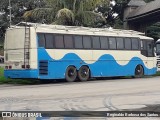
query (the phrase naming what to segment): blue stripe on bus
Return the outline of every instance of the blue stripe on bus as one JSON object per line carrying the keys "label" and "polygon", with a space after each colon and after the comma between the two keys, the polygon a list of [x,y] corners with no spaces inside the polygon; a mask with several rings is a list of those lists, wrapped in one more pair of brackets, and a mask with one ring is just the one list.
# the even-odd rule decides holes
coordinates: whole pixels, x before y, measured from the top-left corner
{"label": "blue stripe on bus", "polygon": [[39,73],[39,68],[34,70],[5,70],[4,73],[5,77],[16,78],[30,78],[49,79],[64,79],[65,77],[65,72],[68,66],[70,65],[74,65],[77,69],[77,70],[83,65],[88,65],[91,71],[91,77],[104,77],[123,76],[134,76],[135,72],[135,67],[139,64],[141,64],[143,66],[145,75],[152,75],[156,73],[157,68],[155,67],[151,69],[149,69],[146,67],[141,59],[137,57],[133,57],[126,65],[119,65],[116,61],[112,55],[106,54],[101,56],[95,63],[89,64],[85,63],[79,56],[74,53],[69,53],[65,55],[64,56],[63,58],[59,60],[55,60],[49,56],[49,55],[45,49],[41,48],[39,48],[38,51],[38,61],[48,61],[48,67],[47,74],[42,75],[40,74]]}
{"label": "blue stripe on bus", "polygon": [[44,60],[48,61],[48,67],[49,75],[45,76],[41,76],[39,77],[43,79],[48,78],[48,79],[53,78],[57,79],[64,78],[65,78],[65,72],[68,66],[70,65],[74,65],[77,69],[77,70],[83,65],[88,65],[91,71],[91,77],[103,77],[122,76],[133,76],[135,73],[135,67],[139,64],[141,64],[143,66],[145,75],[152,75],[156,73],[156,67],[151,69],[149,69],[146,67],[141,59],[137,57],[133,57],[129,62],[128,64],[124,65],[119,65],[116,61],[112,55],[106,54],[101,56],[95,63],[89,64],[85,63],[79,56],[74,53],[69,53],[63,56],[63,58],[59,60],[55,60],[51,58],[45,49],[41,48],[39,48],[38,53],[38,59],[39,61]]}
{"label": "blue stripe on bus", "polygon": [[38,78],[38,70],[36,69],[34,70],[4,70],[4,76],[8,78]]}

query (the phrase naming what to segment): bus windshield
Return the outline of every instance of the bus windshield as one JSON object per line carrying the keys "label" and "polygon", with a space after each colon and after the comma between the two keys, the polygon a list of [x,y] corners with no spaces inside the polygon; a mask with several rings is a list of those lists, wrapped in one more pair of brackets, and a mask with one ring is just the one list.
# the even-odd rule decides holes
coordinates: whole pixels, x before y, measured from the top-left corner
{"label": "bus windshield", "polygon": [[157,55],[160,55],[160,43],[156,44],[156,51]]}

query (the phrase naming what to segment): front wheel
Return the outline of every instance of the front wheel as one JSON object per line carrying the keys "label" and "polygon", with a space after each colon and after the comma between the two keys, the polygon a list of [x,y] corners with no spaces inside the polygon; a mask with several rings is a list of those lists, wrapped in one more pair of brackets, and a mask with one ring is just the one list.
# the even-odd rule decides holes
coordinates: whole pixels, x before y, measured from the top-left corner
{"label": "front wheel", "polygon": [[88,67],[86,66],[81,66],[81,67],[78,72],[78,78],[82,81],[87,81],[89,79],[90,75],[90,71]]}
{"label": "front wheel", "polygon": [[66,70],[65,77],[68,82],[72,82],[76,80],[77,75],[77,71],[75,67],[73,66],[69,66]]}
{"label": "front wheel", "polygon": [[136,78],[140,78],[143,77],[144,73],[144,70],[142,66],[141,65],[137,65],[135,69],[135,76]]}

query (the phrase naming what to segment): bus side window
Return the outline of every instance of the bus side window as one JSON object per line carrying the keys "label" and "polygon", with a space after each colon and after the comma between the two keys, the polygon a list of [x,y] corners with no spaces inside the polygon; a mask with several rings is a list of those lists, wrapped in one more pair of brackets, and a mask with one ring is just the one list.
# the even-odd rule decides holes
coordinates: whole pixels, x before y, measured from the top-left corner
{"label": "bus side window", "polygon": [[64,44],[63,35],[55,35],[55,44],[56,48],[64,48]]}
{"label": "bus side window", "polygon": [[101,50],[102,49],[108,49],[109,47],[109,45],[107,37],[100,37]]}
{"label": "bus side window", "polygon": [[46,42],[46,48],[49,49],[53,49],[54,47],[54,39],[53,34],[45,34]]}
{"label": "bus side window", "polygon": [[147,41],[147,47],[148,57],[153,57],[154,55],[153,47],[153,43],[149,41],[148,43]]}
{"label": "bus side window", "polygon": [[124,40],[125,46],[126,51],[127,50],[131,50],[131,39],[129,38],[125,38]]}
{"label": "bus side window", "polygon": [[82,38],[82,36],[79,36],[78,35],[74,36],[74,38],[75,48],[80,49],[84,48],[83,47]]}
{"label": "bus side window", "polygon": [[146,41],[144,40],[142,40],[141,43],[142,44],[141,47],[142,50],[147,50],[147,48]]}
{"label": "bus side window", "polygon": [[45,49],[45,35],[42,33],[38,33],[38,47],[44,47]]}
{"label": "bus side window", "polygon": [[139,40],[135,38],[132,38],[132,49],[134,50],[138,50],[139,48]]}
{"label": "bus side window", "polygon": [[141,43],[141,54],[145,56],[148,56],[147,49],[147,44],[146,40],[142,40]]}
{"label": "bus side window", "polygon": [[89,36],[83,36],[83,47],[86,49],[90,49],[92,47],[91,44],[91,37]]}
{"label": "bus side window", "polygon": [[111,37],[109,39],[109,48],[112,49],[116,49],[116,45],[117,47],[116,43],[116,39]]}
{"label": "bus side window", "polygon": [[100,42],[99,37],[95,36],[92,37],[93,49],[100,49]]}
{"label": "bus side window", "polygon": [[124,42],[123,38],[116,38],[117,40],[117,49],[124,49]]}
{"label": "bus side window", "polygon": [[71,48],[70,49],[72,48],[73,50],[73,40],[72,35],[64,35],[64,40],[65,48],[69,48],[67,49]]}

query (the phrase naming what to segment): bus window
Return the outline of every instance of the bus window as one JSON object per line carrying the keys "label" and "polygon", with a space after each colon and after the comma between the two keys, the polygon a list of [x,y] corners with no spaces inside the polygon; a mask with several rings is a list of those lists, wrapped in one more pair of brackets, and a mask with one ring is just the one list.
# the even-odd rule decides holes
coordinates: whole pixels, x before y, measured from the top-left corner
{"label": "bus window", "polygon": [[73,39],[71,35],[64,35],[64,40],[65,48],[73,48]]}
{"label": "bus window", "polygon": [[54,48],[54,41],[53,34],[45,34],[46,42],[46,48],[48,48],[49,49]]}
{"label": "bus window", "polygon": [[91,48],[91,40],[90,36],[83,36],[83,47],[87,49]]}
{"label": "bus window", "polygon": [[75,48],[80,49],[84,48],[83,47],[82,40],[82,36],[74,36]]}
{"label": "bus window", "polygon": [[100,37],[101,49],[108,49],[108,41],[107,37]]}
{"label": "bus window", "polygon": [[141,50],[147,50],[147,47],[146,42],[147,41],[143,40],[141,42]]}
{"label": "bus window", "polygon": [[64,48],[64,46],[63,35],[55,35],[55,44],[56,48]]}
{"label": "bus window", "polygon": [[148,57],[153,57],[154,56],[153,47],[153,43],[151,42],[147,42],[147,47]]}
{"label": "bus window", "polygon": [[132,49],[134,50],[138,50],[139,48],[139,40],[135,38],[132,38]]}
{"label": "bus window", "polygon": [[126,38],[124,39],[125,43],[124,41],[125,45],[125,49],[127,50],[131,50],[131,39],[130,38]]}
{"label": "bus window", "polygon": [[116,38],[117,40],[117,49],[124,49],[124,42],[123,38]]}
{"label": "bus window", "polygon": [[45,38],[44,34],[40,33],[38,35],[38,43],[39,47],[45,47]]}
{"label": "bus window", "polygon": [[92,37],[93,42],[92,40],[93,44],[93,49],[99,49],[100,48],[100,44],[99,37]]}
{"label": "bus window", "polygon": [[142,40],[141,43],[141,54],[145,56],[148,56],[147,49],[147,41],[146,40]]}
{"label": "bus window", "polygon": [[156,54],[159,55],[160,55],[160,43],[157,43],[156,46]]}
{"label": "bus window", "polygon": [[109,45],[110,49],[116,49],[116,39],[114,38],[109,38]]}

